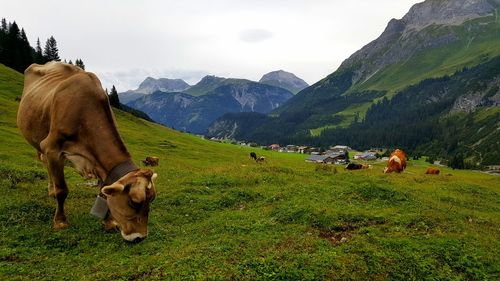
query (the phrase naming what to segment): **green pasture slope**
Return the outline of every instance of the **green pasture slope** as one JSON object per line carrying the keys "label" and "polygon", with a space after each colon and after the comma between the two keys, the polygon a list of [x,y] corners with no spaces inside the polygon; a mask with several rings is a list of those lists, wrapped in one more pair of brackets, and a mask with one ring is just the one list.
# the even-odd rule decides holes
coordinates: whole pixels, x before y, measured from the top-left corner
{"label": "green pasture slope", "polygon": [[115,111],[120,132],[136,163],[147,155],[160,156],[160,166],[155,169],[159,175],[157,185],[158,195],[152,206],[149,237],[140,244],[125,243],[118,233],[105,233],[99,221],[88,214],[97,192],[70,169],[66,171],[70,192],[66,205],[70,228],[60,231],[51,230],[51,221],[56,203],[47,196],[45,169],[35,159],[34,150],[21,138],[15,125],[15,116],[18,103],[15,99],[22,92],[22,75],[0,65],[0,270],[0,280],[100,280],[201,279],[294,280],[298,279],[405,280],[498,280],[500,276],[500,203],[500,177],[469,171],[460,171],[443,168],[440,176],[423,175],[427,164],[421,161],[411,161],[403,174],[382,174],[383,163],[375,164],[373,169],[349,172],[338,166],[320,166],[304,162],[304,155],[255,151],[268,159],[268,163],[258,164],[248,159],[249,148],[210,142],[137,119],[126,113]]}

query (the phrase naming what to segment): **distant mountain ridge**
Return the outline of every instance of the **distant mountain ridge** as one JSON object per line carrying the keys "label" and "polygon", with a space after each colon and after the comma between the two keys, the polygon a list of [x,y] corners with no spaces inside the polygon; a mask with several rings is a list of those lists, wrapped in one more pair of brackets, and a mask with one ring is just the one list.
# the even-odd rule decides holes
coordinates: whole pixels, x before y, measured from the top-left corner
{"label": "distant mountain ridge", "polygon": [[199,82],[188,89],[184,92],[193,96],[199,96],[204,95],[213,91],[217,88],[225,85],[250,82],[252,81],[245,79],[230,78],[218,77],[214,75],[208,75],[203,77]]}
{"label": "distant mountain ridge", "polygon": [[125,104],[131,101],[141,97],[145,95],[151,94],[157,91],[168,92],[179,92],[187,89],[191,86],[181,79],[174,79],[162,78],[156,79],[151,77],[147,77],[139,86],[136,90],[129,90],[125,92],[119,94],[120,101]]}
{"label": "distant mountain ridge", "polygon": [[[141,84],[137,90],[121,93],[120,98],[124,103],[131,107],[145,112],[155,121],[180,130],[203,134],[211,123],[224,114],[232,112],[247,112],[268,113],[282,105],[294,95],[287,88],[297,91],[308,85],[303,80],[291,73],[280,70],[266,74],[261,80],[265,83],[251,81],[246,79],[227,78],[210,75],[205,76],[195,85],[186,88],[186,83],[179,83],[182,90],[170,91],[160,87],[161,79],[148,78]],[[168,86],[172,86],[174,80],[166,79]],[[153,95],[149,93],[155,91]]]}
{"label": "distant mountain ridge", "polygon": [[[220,86],[209,92],[200,96],[195,96],[185,93],[167,93],[159,91],[132,101],[126,104],[129,106],[145,112],[155,121],[180,130],[187,131],[195,133],[204,134],[211,123],[224,114],[230,112],[251,112],[268,113],[277,108],[293,96],[292,93],[282,88],[246,80],[234,79],[226,79]],[[227,82],[232,80],[232,84]]]}
{"label": "distant mountain ridge", "polygon": [[299,78],[292,73],[281,70],[277,70],[279,71],[275,71],[265,74],[258,82],[279,87],[286,89],[295,94],[309,86],[305,81]]}

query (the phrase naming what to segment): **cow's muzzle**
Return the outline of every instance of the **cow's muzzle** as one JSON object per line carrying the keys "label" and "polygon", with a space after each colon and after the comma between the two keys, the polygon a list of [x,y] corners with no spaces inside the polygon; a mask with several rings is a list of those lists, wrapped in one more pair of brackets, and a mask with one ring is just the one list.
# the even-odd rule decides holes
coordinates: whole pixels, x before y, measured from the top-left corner
{"label": "cow's muzzle", "polygon": [[124,231],[121,231],[121,234],[124,239],[129,242],[137,243],[142,241],[147,237],[147,233],[146,235],[139,233],[135,233],[129,234],[127,235],[122,232]]}

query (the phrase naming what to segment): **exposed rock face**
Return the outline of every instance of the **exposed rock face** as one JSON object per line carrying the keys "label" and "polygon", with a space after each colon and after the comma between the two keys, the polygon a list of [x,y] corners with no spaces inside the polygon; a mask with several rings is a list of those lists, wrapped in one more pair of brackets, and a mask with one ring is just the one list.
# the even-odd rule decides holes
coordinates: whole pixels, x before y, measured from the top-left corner
{"label": "exposed rock face", "polygon": [[279,71],[275,71],[265,74],[258,82],[279,87],[286,89],[295,94],[296,93],[309,86],[305,81],[299,78],[292,73],[281,70],[277,70]]}
{"label": "exposed rock face", "polygon": [[189,131],[195,133],[205,133],[209,125],[215,120],[226,113],[231,112],[251,112],[268,113],[282,104],[293,96],[290,92],[282,88],[255,82],[237,80],[238,82],[221,86],[210,92],[200,96],[194,96],[184,93],[171,93],[157,92],[151,95],[147,95],[128,103],[127,105],[145,112],[155,121],[175,128],[181,130]]}
{"label": "exposed rock face", "polygon": [[483,91],[478,91],[470,92],[457,98],[454,103],[452,109],[451,107],[450,113],[455,113],[460,111],[470,113],[475,111],[479,107],[488,106],[486,107],[500,106],[500,87],[499,89],[500,81],[500,77],[497,77],[493,82],[489,84],[487,88]]}
{"label": "exposed rock face", "polygon": [[423,50],[450,44],[458,40],[459,35],[453,33],[448,30],[432,32],[418,32],[430,26],[442,26],[459,25],[469,20],[494,14],[495,8],[499,8],[500,4],[500,0],[428,0],[421,3],[415,4],[401,20],[393,19],[389,22],[386,28],[379,38],[371,42],[345,60],[339,68],[339,70],[351,69],[354,73],[352,80],[353,84],[364,82],[386,66],[402,61]]}
{"label": "exposed rock face", "polygon": [[119,93],[120,102],[125,104],[129,102],[139,98],[145,95],[151,94],[157,91],[168,92],[178,92],[186,90],[191,86],[181,79],[171,79],[165,78],[155,79],[151,77],[147,77],[139,86],[137,90],[130,90],[123,93]]}

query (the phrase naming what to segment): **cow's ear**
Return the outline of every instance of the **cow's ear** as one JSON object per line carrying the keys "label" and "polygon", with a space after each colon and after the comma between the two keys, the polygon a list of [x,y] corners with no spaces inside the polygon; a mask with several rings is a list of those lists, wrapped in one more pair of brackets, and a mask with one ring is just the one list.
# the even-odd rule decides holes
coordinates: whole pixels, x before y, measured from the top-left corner
{"label": "cow's ear", "polygon": [[114,183],[108,186],[104,186],[101,191],[104,194],[108,196],[112,196],[117,194],[123,191],[124,189],[124,185],[119,183]]}

